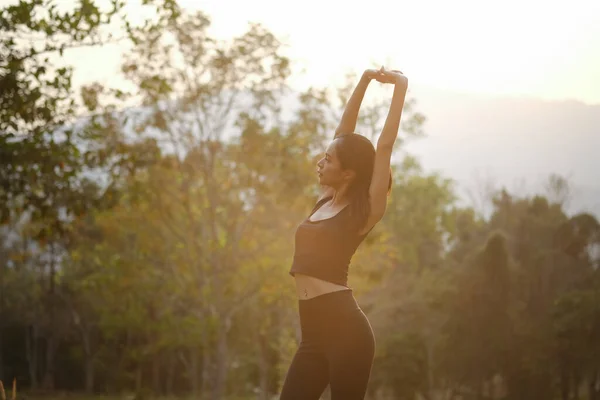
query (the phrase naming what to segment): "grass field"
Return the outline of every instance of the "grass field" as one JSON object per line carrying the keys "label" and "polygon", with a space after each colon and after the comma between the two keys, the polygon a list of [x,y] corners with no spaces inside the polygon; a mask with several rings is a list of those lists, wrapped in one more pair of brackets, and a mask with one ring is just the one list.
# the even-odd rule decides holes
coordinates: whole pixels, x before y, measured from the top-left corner
{"label": "grass field", "polygon": [[[178,397],[172,396],[168,397],[164,396],[137,396],[133,393],[129,394],[115,395],[88,395],[81,393],[67,393],[45,394],[30,393],[24,392],[19,392],[16,396],[15,400],[203,400],[196,397]],[[256,396],[249,397],[240,397],[228,398],[228,400],[256,400]],[[5,400],[12,400],[12,394],[10,390],[7,390]],[[0,400],[4,400],[1,392],[0,394]]]}
{"label": "grass field", "polygon": [[[147,394],[124,393],[119,395],[87,395],[82,393],[70,392],[45,393],[22,391],[16,390],[16,395],[12,392],[16,389],[12,385],[8,387],[0,380],[0,400],[88,400],[203,400],[199,398],[188,396],[184,397],[166,396],[154,396]],[[255,400],[257,396],[247,396],[245,397],[229,397],[228,400]]]}
{"label": "grass field", "polygon": [[[71,393],[48,395],[37,395],[25,393],[18,393],[15,400],[202,400],[202,399],[191,397],[164,397],[136,396],[132,394],[125,395],[103,396],[98,395],[94,396],[86,395],[85,394]],[[242,397],[230,398],[227,400],[256,400],[255,396],[251,397]],[[12,400],[11,393],[7,391],[6,396],[6,400]],[[0,399],[2,399],[1,394],[0,395]]]}

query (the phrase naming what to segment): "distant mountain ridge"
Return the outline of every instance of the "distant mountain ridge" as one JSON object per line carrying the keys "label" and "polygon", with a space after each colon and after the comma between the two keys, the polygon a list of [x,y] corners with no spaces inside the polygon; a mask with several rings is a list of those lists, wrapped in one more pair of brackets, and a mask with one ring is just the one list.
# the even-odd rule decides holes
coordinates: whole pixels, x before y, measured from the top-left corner
{"label": "distant mountain ridge", "polygon": [[416,87],[410,94],[417,99],[417,109],[426,115],[427,121],[425,127],[426,137],[409,142],[406,147],[407,151],[417,156],[426,170],[435,170],[446,176],[457,180],[461,187],[473,186],[478,175],[480,179],[491,178],[496,185],[529,192],[539,192],[550,174],[555,173],[566,177],[572,185],[571,200],[568,204],[569,212],[589,211],[600,217],[600,105],[588,105],[575,101],[548,101],[532,98],[494,97],[489,95],[461,94],[434,89]]}
{"label": "distant mountain ridge", "polygon": [[[543,186],[551,174],[558,174],[568,179],[572,190],[567,207],[568,213],[591,212],[600,218],[600,105],[588,105],[575,101],[548,101],[532,98],[521,98],[475,94],[466,94],[421,87],[412,87],[409,96],[417,99],[416,109],[427,117],[424,128],[426,137],[408,140],[404,148],[407,152],[416,156],[426,171],[437,171],[443,176],[453,179],[457,182],[459,194],[467,203],[471,200],[466,192],[479,190],[478,185],[489,179],[496,188],[504,186],[512,193],[519,195],[543,192]],[[298,105],[296,93],[288,93],[282,100],[283,119],[291,118]],[[130,112],[140,109],[133,107]]]}

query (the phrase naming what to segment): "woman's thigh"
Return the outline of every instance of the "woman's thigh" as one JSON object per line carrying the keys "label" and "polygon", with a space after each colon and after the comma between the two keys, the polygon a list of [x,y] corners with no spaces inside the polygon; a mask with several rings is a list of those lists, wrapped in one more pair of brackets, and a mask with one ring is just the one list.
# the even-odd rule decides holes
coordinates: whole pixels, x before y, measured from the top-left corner
{"label": "woman's thigh", "polygon": [[332,400],[362,400],[366,393],[374,357],[375,341],[371,326],[367,318],[361,310],[357,310],[352,316],[345,321],[345,332],[338,334],[338,338],[334,345],[329,348],[327,353],[329,364],[329,372]]}
{"label": "woman's thigh", "polygon": [[294,356],[286,376],[281,393],[280,400],[318,400],[329,382],[329,365],[324,352],[317,346],[302,341]]}

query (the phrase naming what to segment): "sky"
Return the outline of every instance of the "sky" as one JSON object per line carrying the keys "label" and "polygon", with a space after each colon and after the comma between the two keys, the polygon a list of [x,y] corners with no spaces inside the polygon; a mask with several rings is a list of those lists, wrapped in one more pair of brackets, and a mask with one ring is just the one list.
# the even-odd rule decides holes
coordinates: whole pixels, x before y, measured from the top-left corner
{"label": "sky", "polygon": [[[600,104],[600,0],[507,0],[499,1],[477,0],[382,0],[375,2],[307,0],[292,2],[277,0],[178,0],[183,7],[190,10],[202,9],[212,20],[211,32],[216,38],[226,39],[242,34],[251,22],[259,22],[269,29],[285,44],[285,54],[293,60],[294,72],[290,84],[299,90],[310,85],[319,86],[342,84],[347,71],[357,72],[380,65],[404,71],[413,87],[421,86],[458,92],[495,95],[528,96],[546,100],[577,100],[587,104]],[[75,51],[66,57],[76,65],[74,84],[113,80],[119,68],[121,48],[109,46],[101,50],[94,49]],[[140,0],[128,0],[127,13],[134,18],[145,13]],[[74,4],[72,0],[53,0],[61,5]]]}
{"label": "sky", "polygon": [[550,100],[574,99],[589,104],[600,104],[600,0],[557,1],[553,0],[508,0],[498,1],[476,0],[383,0],[371,2],[308,0],[292,2],[276,0],[179,0],[182,6],[189,9],[201,9],[212,18],[212,31],[217,37],[226,38],[243,33],[249,21],[261,23],[275,33],[286,45],[286,52],[295,64],[294,84],[300,87],[342,82],[346,71],[359,71],[379,65],[402,70],[413,84],[461,92],[530,96]]}

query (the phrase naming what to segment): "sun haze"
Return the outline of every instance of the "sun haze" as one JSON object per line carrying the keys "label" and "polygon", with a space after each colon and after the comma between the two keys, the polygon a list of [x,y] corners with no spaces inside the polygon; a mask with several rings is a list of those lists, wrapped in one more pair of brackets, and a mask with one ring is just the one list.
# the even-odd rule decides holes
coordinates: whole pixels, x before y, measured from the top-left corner
{"label": "sun haze", "polygon": [[[310,86],[324,86],[344,83],[347,71],[360,72],[365,68],[381,65],[402,70],[410,79],[412,87],[425,86],[457,92],[468,92],[492,95],[528,96],[549,100],[575,99],[590,104],[600,104],[600,0],[551,1],[539,0],[508,0],[501,2],[462,0],[450,2],[438,0],[385,0],[361,3],[314,0],[290,3],[275,0],[235,1],[207,0],[200,2],[193,0],[182,0],[178,3],[187,10],[200,9],[212,19],[211,34],[226,40],[245,31],[249,22],[258,22],[273,32],[285,45],[286,54],[292,59],[293,74],[290,80],[291,86],[300,89]],[[66,55],[66,61],[75,66],[74,82],[76,86],[93,81],[116,83],[123,48],[115,45],[101,48],[75,50]],[[148,10],[140,0],[129,0],[126,7],[128,18],[141,20]],[[56,0],[59,5],[71,4],[68,0]]]}
{"label": "sun haze", "polygon": [[[213,32],[223,38],[242,31],[248,21],[260,22],[275,32],[289,46],[288,53],[305,72],[296,78],[299,85],[320,84],[336,81],[342,70],[362,70],[366,63],[383,63],[403,70],[414,83],[452,90],[493,94],[527,95],[547,99],[575,99],[588,103],[600,103],[600,2],[595,0],[558,1],[514,0],[499,2],[486,2],[470,0],[447,1],[390,1],[346,3],[311,0],[291,3],[271,0],[224,2],[216,0],[202,1],[201,9],[213,18]],[[193,9],[195,1],[185,0],[180,4]]]}

